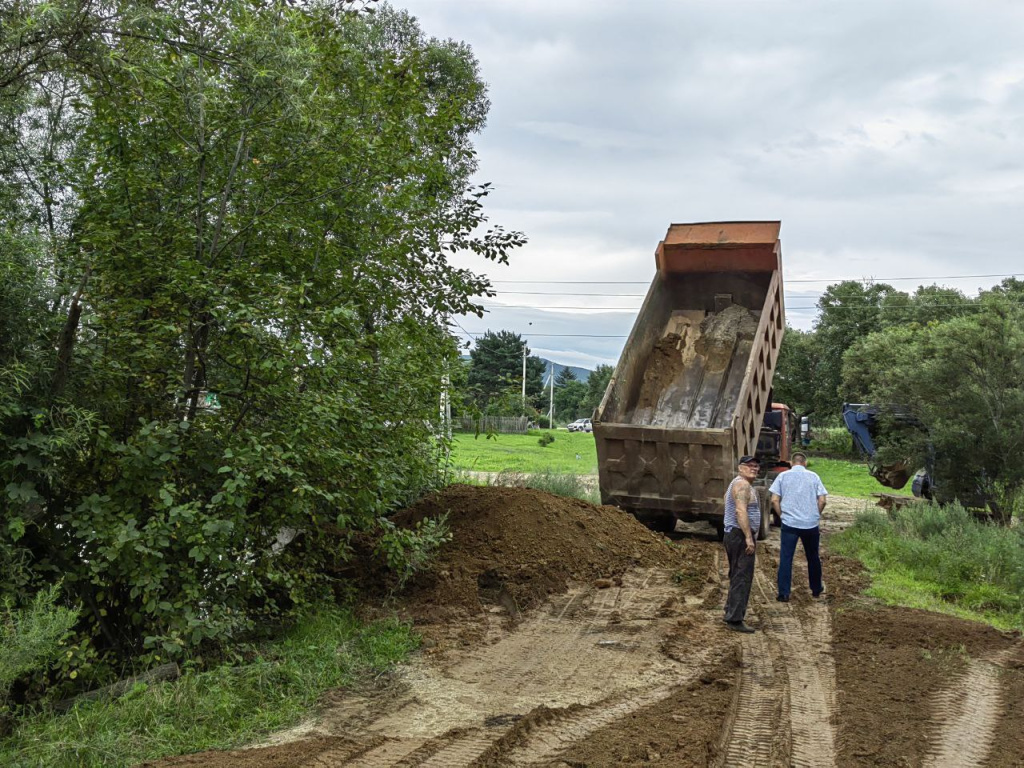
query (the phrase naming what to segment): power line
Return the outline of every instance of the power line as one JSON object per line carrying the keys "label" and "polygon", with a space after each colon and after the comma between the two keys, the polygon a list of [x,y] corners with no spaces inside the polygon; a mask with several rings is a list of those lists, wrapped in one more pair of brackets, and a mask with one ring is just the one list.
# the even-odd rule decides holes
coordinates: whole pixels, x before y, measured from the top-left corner
{"label": "power line", "polygon": [[[628,335],[583,334],[567,334],[537,333],[527,331],[518,335],[533,337],[552,337],[597,338],[628,338]],[[474,338],[482,336],[487,332],[470,332],[462,329],[466,335]]]}
{"label": "power line", "polygon": [[[866,277],[785,279],[784,283],[857,282],[887,282],[917,280],[978,279],[983,278],[1001,278],[1022,276],[1024,273],[1007,273],[1003,274],[984,274],[962,275],[891,277],[882,278]],[[553,280],[492,280],[491,284],[529,284],[536,285],[540,284],[595,285],[649,285],[651,281],[601,281],[567,280],[563,281]]]}
{"label": "power line", "polygon": [[[933,303],[880,306],[875,304],[853,305],[848,304],[828,305],[827,310],[876,310],[883,311],[914,310],[924,308],[963,308],[984,306],[968,301],[963,303],[947,303],[943,304]],[[489,307],[493,309],[506,308],[515,308],[541,310],[569,310],[604,311],[638,311],[641,307],[597,307],[575,306],[547,306],[512,304],[494,304]],[[786,310],[801,310],[822,309],[818,305],[785,305]],[[1019,304],[1022,302],[1010,302],[1014,304]]]}

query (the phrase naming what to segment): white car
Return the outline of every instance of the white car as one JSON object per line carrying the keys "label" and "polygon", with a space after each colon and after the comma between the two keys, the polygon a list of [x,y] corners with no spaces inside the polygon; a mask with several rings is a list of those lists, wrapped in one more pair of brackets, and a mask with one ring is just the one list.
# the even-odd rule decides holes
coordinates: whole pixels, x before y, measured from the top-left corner
{"label": "white car", "polygon": [[567,425],[567,430],[571,432],[593,432],[592,420],[589,418],[581,418]]}

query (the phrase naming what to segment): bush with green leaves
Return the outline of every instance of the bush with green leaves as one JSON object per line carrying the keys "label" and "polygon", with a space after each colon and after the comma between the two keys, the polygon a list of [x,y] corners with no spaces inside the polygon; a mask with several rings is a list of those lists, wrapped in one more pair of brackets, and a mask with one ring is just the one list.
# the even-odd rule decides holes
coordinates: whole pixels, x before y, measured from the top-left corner
{"label": "bush with green leaves", "polygon": [[78,619],[79,611],[56,604],[60,593],[60,584],[38,591],[25,608],[15,608],[12,596],[5,597],[3,606],[0,610],[0,713],[5,709],[11,686],[21,678],[31,673],[43,673],[56,661],[63,650],[63,642],[71,633]]}
{"label": "bush with green leaves", "polygon": [[555,442],[555,437],[549,433],[545,433],[539,438],[537,442],[540,447],[546,447],[554,442]]}
{"label": "bush with green leaves", "polygon": [[438,518],[429,518],[418,521],[413,528],[400,528],[388,519],[379,520],[384,532],[377,540],[376,551],[383,559],[396,578],[396,588],[401,589],[411,576],[427,567],[443,544],[452,540],[446,514]]}
{"label": "bush with green leaves", "polygon": [[[498,262],[524,240],[520,234],[487,227],[482,205],[489,188],[470,185],[477,164],[471,137],[484,123],[489,101],[468,47],[427,38],[410,15],[381,5],[370,15],[351,2],[256,3],[245,0],[191,0],[145,5],[29,1],[5,9],[0,31],[0,328],[0,587],[23,607],[37,588],[59,577],[83,612],[61,678],[90,686],[111,681],[125,669],[235,642],[335,593],[326,568],[349,556],[352,531],[381,531],[381,518],[439,482],[434,422],[445,377],[460,357],[446,318],[479,310],[488,281],[451,263],[451,254],[468,251]],[[414,554],[422,531],[396,551]]]}

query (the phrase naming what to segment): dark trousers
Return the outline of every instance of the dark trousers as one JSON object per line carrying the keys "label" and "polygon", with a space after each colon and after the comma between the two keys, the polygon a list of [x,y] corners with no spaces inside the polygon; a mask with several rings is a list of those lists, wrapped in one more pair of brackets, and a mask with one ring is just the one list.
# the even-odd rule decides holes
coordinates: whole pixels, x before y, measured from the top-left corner
{"label": "dark trousers", "polygon": [[819,553],[820,533],[819,528],[800,529],[784,525],[781,528],[780,540],[781,546],[778,576],[778,596],[789,597],[791,590],[793,561],[798,539],[802,543],[808,566],[809,585],[812,593],[816,596],[822,592],[822,566]]}
{"label": "dark trousers", "polygon": [[725,622],[740,622],[744,620],[753,579],[755,563],[755,554],[747,554],[744,534],[740,529],[734,528],[725,534],[723,541],[729,564],[729,590],[725,607]]}

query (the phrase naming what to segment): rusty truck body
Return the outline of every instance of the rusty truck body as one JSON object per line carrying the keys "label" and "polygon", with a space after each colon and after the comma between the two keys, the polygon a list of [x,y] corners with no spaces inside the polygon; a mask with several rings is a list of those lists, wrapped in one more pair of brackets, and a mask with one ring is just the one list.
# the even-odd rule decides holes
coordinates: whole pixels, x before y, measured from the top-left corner
{"label": "rusty truck body", "polygon": [[[771,384],[785,327],[779,221],[672,224],[656,251],[657,271],[602,400],[593,418],[602,502],[631,511],[646,522],[705,519],[721,529],[724,510],[724,494],[735,473],[739,456],[755,454],[766,413],[771,411]],[[766,534],[768,513],[764,509],[761,537]],[[765,488],[760,488],[762,503],[768,498]]]}

